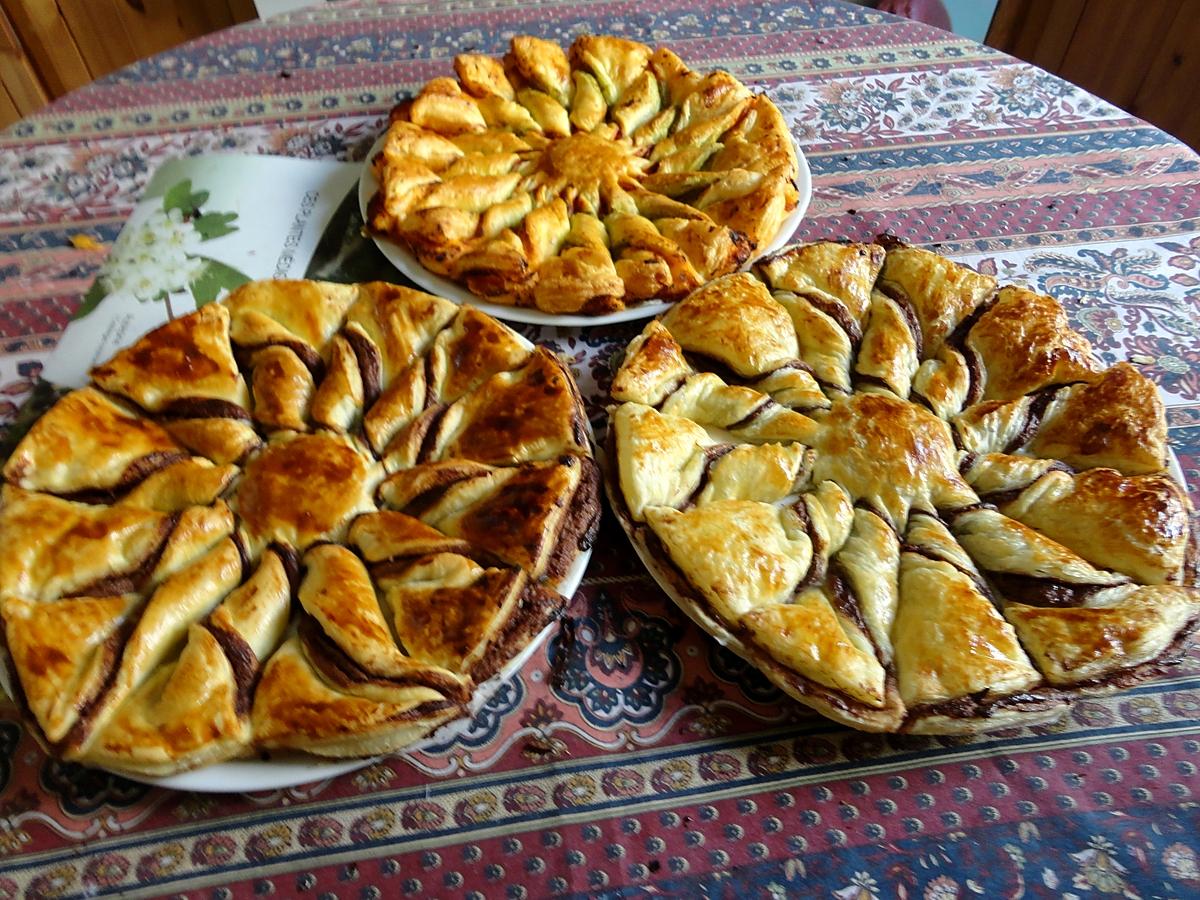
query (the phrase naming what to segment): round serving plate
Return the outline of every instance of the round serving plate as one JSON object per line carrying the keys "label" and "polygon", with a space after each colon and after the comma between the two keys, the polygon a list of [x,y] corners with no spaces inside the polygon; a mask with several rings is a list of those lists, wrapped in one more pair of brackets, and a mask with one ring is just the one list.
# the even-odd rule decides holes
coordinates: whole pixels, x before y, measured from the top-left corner
{"label": "round serving plate", "polygon": [[[546,313],[539,310],[490,302],[475,295],[458,283],[426,269],[408,248],[385,237],[371,234],[372,238],[385,257],[406,277],[425,290],[460,304],[469,304],[499,319],[544,326],[582,327],[620,323],[653,317],[667,310],[673,304],[663,301],[646,301],[616,312],[594,316]],[[797,188],[799,195],[797,206],[784,220],[776,237],[756,259],[775,253],[787,244],[803,218],[812,197],[812,174],[802,152],[793,140],[798,164]],[[359,183],[359,204],[364,223],[368,220],[368,204],[380,186],[373,172],[372,160],[382,150],[386,137],[386,132],[375,141],[368,154]]]}
{"label": "round serving plate", "polygon": [[[328,779],[365,767],[384,757],[334,759],[292,751],[264,752],[259,758],[231,760],[164,777],[153,777],[112,769],[107,770],[133,781],[154,786],[201,793],[234,793],[276,790]],[[397,751],[401,753],[419,750],[454,740],[468,728],[475,717],[503,685],[515,677],[558,624],[556,619],[538,633],[520,653],[503,666],[497,674],[477,686],[462,716],[444,724],[427,736]],[[580,586],[592,554],[590,545],[578,554],[567,572],[560,580],[548,585],[570,601]],[[15,697],[10,682],[10,665],[6,652],[0,647],[0,688],[10,698]],[[513,331],[517,340],[530,351],[535,345],[522,335]],[[595,440],[588,423],[588,438],[595,449]]]}
{"label": "round serving plate", "polygon": [[[281,753],[267,758],[229,761],[162,778],[154,778],[118,772],[131,780],[166,788],[205,793],[246,792],[280,789],[332,778],[367,766],[381,758],[328,759],[299,753]],[[558,624],[556,620],[548,625],[515,657],[494,676],[478,686],[468,704],[466,715],[443,725],[430,735],[398,752],[416,751],[428,746],[453,740],[469,727],[473,719],[499,689],[519,672]],[[589,547],[579,554],[563,579],[552,587],[569,600],[580,586],[592,553]]]}
{"label": "round serving plate", "polygon": [[[249,792],[280,789],[332,778],[369,765],[382,757],[343,759],[329,759],[301,753],[281,752],[253,759],[232,760],[165,777],[151,777],[115,770],[110,771],[134,781],[160,787],[204,793]],[[464,716],[446,723],[431,734],[398,752],[413,751],[455,739],[468,728],[474,718],[499,689],[519,672],[558,624],[557,620],[547,625],[519,654],[508,662],[496,675],[476,687]],[[592,554],[590,547],[579,554],[564,577],[551,586],[569,600],[579,588]],[[0,665],[0,687],[12,698],[8,664]]]}

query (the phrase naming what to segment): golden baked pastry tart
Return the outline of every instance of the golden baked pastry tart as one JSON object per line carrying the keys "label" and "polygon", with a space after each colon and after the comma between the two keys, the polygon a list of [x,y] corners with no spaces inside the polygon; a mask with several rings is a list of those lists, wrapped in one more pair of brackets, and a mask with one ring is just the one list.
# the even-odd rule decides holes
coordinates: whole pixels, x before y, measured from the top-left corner
{"label": "golden baked pastry tart", "polygon": [[370,231],[406,246],[429,271],[459,283],[476,296],[500,304],[530,307],[552,314],[607,314],[646,300],[679,300],[710,279],[732,272],[765,251],[799,201],[797,156],[785,120],[771,101],[723,71],[694,73],[672,51],[610,36],[583,35],[567,49],[535,37],[517,36],[503,59],[467,53],[454,59],[455,77],[437,77],[393,111],[385,140],[371,164],[379,186],[366,212]]}
{"label": "golden baked pastry tart", "polygon": [[478,686],[494,676],[560,613],[566,601],[554,588],[593,539],[598,523],[599,472],[592,457],[582,403],[569,371],[556,357],[474,309],[387,283],[344,285],[297,281],[249,283],[220,302],[158,328],[92,371],[90,385],[67,394],[32,427],[4,466],[0,514],[0,616],[11,685],[42,742],[62,758],[144,776],[158,776],[278,748],[334,757],[374,755],[399,749],[463,713]]}
{"label": "golden baked pastry tart", "polygon": [[1116,690],[1160,673],[1184,654],[1200,622],[1195,543],[1186,492],[1166,472],[1166,414],[1155,385],[1127,363],[1105,368],[1054,299],[996,281],[929,251],[910,246],[824,242],[792,247],[743,272],[714,280],[677,304],[632,341],[614,378],[607,444],[607,487],[615,510],[644,562],[674,600],[713,637],[756,665],[786,693],[836,720],[864,730],[969,733],[1056,720],[1076,695]]}

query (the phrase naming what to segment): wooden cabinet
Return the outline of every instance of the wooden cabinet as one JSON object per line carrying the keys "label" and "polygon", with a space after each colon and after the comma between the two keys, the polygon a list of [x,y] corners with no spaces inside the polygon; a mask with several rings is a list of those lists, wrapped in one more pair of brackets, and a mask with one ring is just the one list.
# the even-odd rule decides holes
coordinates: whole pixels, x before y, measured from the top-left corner
{"label": "wooden cabinet", "polygon": [[47,96],[43,83],[31,66],[17,33],[4,8],[0,7],[0,89],[0,126],[6,125],[35,110],[46,102]]}
{"label": "wooden cabinet", "polygon": [[117,68],[215,30],[255,18],[253,0],[53,0],[0,0],[0,83],[5,91],[0,96],[0,126],[6,125],[53,99]]}
{"label": "wooden cabinet", "polygon": [[1200,106],[1193,96],[1200,81],[1200,0],[1000,0],[986,43],[1052,72],[1157,125],[1194,147],[1200,147]]}

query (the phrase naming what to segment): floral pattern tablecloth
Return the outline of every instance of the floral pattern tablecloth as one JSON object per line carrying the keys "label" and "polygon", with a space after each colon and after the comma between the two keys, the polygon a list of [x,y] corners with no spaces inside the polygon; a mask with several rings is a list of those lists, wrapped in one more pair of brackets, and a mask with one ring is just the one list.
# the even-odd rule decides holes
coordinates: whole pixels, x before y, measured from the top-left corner
{"label": "floral pattern tablecloth", "polygon": [[[607,518],[590,570],[562,628],[453,745],[387,759],[343,777],[288,790],[224,796],[173,793],[47,759],[8,706],[0,709],[0,896],[75,897],[137,892],[220,898],[265,895],[328,897],[605,895],[899,897],[1186,897],[1200,895],[1200,659],[1195,654],[1170,677],[1117,696],[1078,702],[1067,722],[971,740],[862,734],[835,727],[788,700],[688,623],[639,567],[618,528]],[[171,156],[228,150],[361,160],[393,102],[448,67],[456,51],[501,52],[513,33],[534,33],[565,42],[584,30],[604,30],[673,46],[696,67],[722,66],[767,90],[785,112],[814,172],[814,202],[796,238],[870,238],[885,231],[1057,296],[1107,361],[1129,358],[1165,388],[1172,440],[1196,500],[1200,471],[1200,158],[1169,136],[1062,81],[977,44],[904,20],[833,2],[455,0],[385,4],[345,2],[233,29],[134,65],[66,97],[0,135],[0,426],[16,413],[154,167]],[[640,326],[525,331],[568,355],[597,414],[614,356]]]}

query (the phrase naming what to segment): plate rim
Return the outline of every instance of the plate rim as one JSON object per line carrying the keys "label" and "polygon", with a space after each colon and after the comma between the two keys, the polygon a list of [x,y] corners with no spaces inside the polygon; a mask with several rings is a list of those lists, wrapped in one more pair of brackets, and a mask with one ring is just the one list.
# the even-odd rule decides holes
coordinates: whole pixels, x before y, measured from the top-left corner
{"label": "plate rim", "polygon": [[[394,268],[422,289],[461,305],[471,305],[497,318],[512,322],[541,326],[584,327],[631,322],[654,317],[674,306],[672,301],[649,301],[614,312],[596,316],[573,314],[553,314],[534,309],[495,303],[476,296],[456,282],[428,270],[409,249],[387,237],[376,235],[367,224],[369,203],[379,187],[373,168],[373,159],[381,150],[387,136],[386,127],[372,144],[365,158],[358,182],[359,211],[364,223],[364,232]],[[797,205],[784,219],[776,235],[763,251],[738,270],[744,271],[755,262],[778,252],[789,243],[808,210],[813,192],[811,169],[801,147],[789,131],[797,161],[796,185],[799,195]]]}
{"label": "plate rim", "polygon": [[[225,760],[166,776],[150,776],[111,767],[84,765],[148,786],[200,793],[256,793],[290,788],[333,778],[363,768],[388,757],[401,755],[456,738],[465,731],[478,713],[502,687],[516,676],[559,623],[561,617],[555,617],[495,675],[476,687],[463,715],[444,723],[428,734],[390,754],[342,759],[318,756],[297,751],[284,751],[269,759],[248,758]],[[549,585],[569,603],[581,585],[594,550],[594,543],[579,551],[563,578]],[[10,680],[10,662],[6,648],[0,646],[0,692],[15,701]],[[536,344],[510,327],[510,332],[521,345],[532,352]],[[589,442],[595,459],[598,452],[589,422]]]}
{"label": "plate rim", "polygon": [[[429,745],[455,738],[467,728],[478,713],[504,685],[516,676],[559,624],[559,617],[550,622],[514,657],[498,673],[476,688],[465,714],[443,724],[427,735],[393,753],[346,759],[325,758],[300,752],[286,752],[273,759],[232,759],[168,776],[153,777],[106,767],[94,767],[136,782],[156,787],[201,793],[256,793],[293,787],[329,779],[361,769],[387,758],[420,750]],[[552,587],[570,601],[581,585],[594,549],[589,547],[580,552],[563,578]]]}

